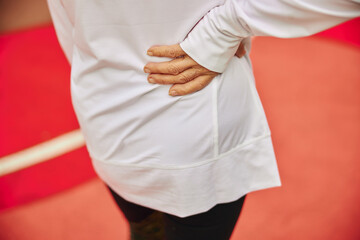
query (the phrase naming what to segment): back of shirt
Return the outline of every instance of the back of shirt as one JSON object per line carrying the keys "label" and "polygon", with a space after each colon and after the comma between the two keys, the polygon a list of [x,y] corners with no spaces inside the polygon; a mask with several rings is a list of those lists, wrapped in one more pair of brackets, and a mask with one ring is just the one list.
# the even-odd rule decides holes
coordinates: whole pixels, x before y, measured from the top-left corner
{"label": "back of shirt", "polygon": [[[254,120],[251,113],[256,107],[252,97],[248,98],[248,93],[239,98],[239,91],[247,91],[249,78],[242,69],[236,76],[245,80],[238,83],[240,89],[236,89],[236,83],[230,84],[231,79],[225,81],[229,84],[222,86],[220,82],[216,87],[212,84],[198,93],[181,97],[171,97],[167,94],[169,86],[153,85],[147,82],[143,67],[147,62],[168,60],[163,58],[150,57],[146,55],[147,49],[154,45],[173,44],[181,42],[196,24],[210,9],[222,4],[222,0],[174,0],[170,1],[156,0],[152,1],[140,0],[75,0],[65,0],[62,4],[71,25],[71,34],[73,43],[72,50],[66,50],[72,63],[72,93],[73,103],[91,155],[95,159],[133,164],[138,163],[153,165],[189,165],[216,157],[219,152],[225,152],[236,146],[241,141],[246,140],[251,129],[245,120],[243,114],[247,115],[249,119]],[[214,91],[219,91],[218,95],[226,97],[226,103],[230,100],[242,104],[246,103],[246,108],[237,113],[230,106],[224,106],[225,112],[219,117],[225,119],[219,125],[228,124],[218,128],[219,118],[214,119],[219,102],[219,98],[214,99]],[[261,135],[266,128],[266,123],[261,119],[261,128],[255,123],[255,137]],[[219,150],[219,130],[221,135],[226,132],[220,144],[223,148]],[[234,128],[241,128],[239,133],[234,135]],[[244,71],[251,75],[249,68]],[[261,113],[258,117],[263,118]]]}
{"label": "back of shirt", "polygon": [[[120,47],[121,53],[131,56],[136,55],[138,60],[141,60],[144,65],[149,59],[145,54],[150,45],[172,44],[181,42],[196,23],[199,20],[211,9],[222,4],[224,0],[172,0],[168,1],[158,0],[146,1],[148,0],[106,0],[102,1],[92,0],[55,0],[61,2],[71,23],[74,28],[73,36],[76,44],[81,45],[83,50],[85,50],[97,57],[107,57],[113,59]],[[108,49],[112,50],[111,54],[107,55],[106,50]],[[132,67],[139,68],[136,61]],[[113,43],[112,39],[118,39]],[[121,48],[126,46],[127,49]]]}
{"label": "back of shirt", "polygon": [[[358,5],[352,0],[255,0],[61,0],[48,0],[58,37],[67,57],[72,64],[71,81],[72,100],[96,171],[103,181],[128,201],[182,217],[206,211],[216,204],[233,201],[249,192],[280,185],[280,181],[267,122],[256,88],[248,55],[240,59],[232,56],[241,39],[249,35],[251,31],[290,37],[313,32],[323,26],[329,26],[328,21],[334,23],[358,13]],[[182,48],[199,63],[214,71],[221,72],[208,86],[196,93],[179,97],[168,97],[169,86],[148,84],[143,68],[147,62],[168,60],[146,56],[146,52],[149,47],[156,45],[181,43],[185,37]],[[193,26],[206,15],[192,32]],[[332,20],[337,15],[341,16]]]}
{"label": "back of shirt", "polygon": [[148,84],[143,68],[149,61],[164,61],[169,59],[146,56],[147,49],[154,45],[172,44],[180,43],[207,12],[217,6],[223,4],[222,0],[63,0],[48,0],[59,40],[72,66],[71,77],[71,91],[73,104],[96,171],[100,177],[120,195],[129,201],[180,216],[185,216],[201,212],[220,202],[232,201],[250,191],[280,184],[268,126],[256,89],[248,55],[240,59],[235,56],[230,60],[226,70],[213,79],[209,85],[200,91],[186,96],[172,97],[168,95],[169,85]]}

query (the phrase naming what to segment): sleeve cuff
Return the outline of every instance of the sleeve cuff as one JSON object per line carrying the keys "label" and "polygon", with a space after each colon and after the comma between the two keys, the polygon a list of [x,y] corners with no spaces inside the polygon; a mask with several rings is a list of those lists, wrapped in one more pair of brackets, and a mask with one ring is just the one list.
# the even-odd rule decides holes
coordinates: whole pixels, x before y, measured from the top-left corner
{"label": "sleeve cuff", "polygon": [[242,24],[232,11],[232,7],[230,4],[220,6],[213,9],[198,23],[188,35],[187,38],[179,45],[183,50],[200,65],[212,71],[220,73],[224,72],[229,62],[234,55],[241,41],[245,38],[251,36],[251,33],[247,27]]}

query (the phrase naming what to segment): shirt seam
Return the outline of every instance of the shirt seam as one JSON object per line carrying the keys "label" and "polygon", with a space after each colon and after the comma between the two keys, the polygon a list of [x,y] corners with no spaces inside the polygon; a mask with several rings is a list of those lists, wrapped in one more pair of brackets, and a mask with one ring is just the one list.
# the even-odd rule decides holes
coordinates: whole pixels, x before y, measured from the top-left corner
{"label": "shirt seam", "polygon": [[214,150],[213,148],[214,154],[214,158],[218,157],[219,153],[219,136],[218,117],[218,105],[217,86],[217,79],[219,78],[215,78],[213,81],[212,92],[212,106],[213,128],[213,132]]}

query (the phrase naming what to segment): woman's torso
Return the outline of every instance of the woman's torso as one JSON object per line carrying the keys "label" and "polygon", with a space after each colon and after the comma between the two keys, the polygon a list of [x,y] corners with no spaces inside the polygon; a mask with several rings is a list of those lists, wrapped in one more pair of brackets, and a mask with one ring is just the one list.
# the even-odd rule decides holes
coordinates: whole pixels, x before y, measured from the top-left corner
{"label": "woman's torso", "polygon": [[153,85],[147,82],[143,67],[148,61],[163,61],[168,60],[146,56],[146,50],[153,45],[173,44],[181,42],[198,21],[211,9],[222,4],[223,0],[175,0],[171,1],[121,0],[108,0],[104,1],[90,0],[68,0],[64,5],[74,27],[73,34],[74,44],[72,58],[72,78],[71,82],[73,103],[91,155],[95,160],[157,166],[186,166],[209,160],[232,149],[242,143],[267,133],[268,129],[256,92],[248,59],[232,59],[226,72],[216,77],[212,83],[204,89],[196,93],[181,97],[171,97],[167,94],[169,86]]}

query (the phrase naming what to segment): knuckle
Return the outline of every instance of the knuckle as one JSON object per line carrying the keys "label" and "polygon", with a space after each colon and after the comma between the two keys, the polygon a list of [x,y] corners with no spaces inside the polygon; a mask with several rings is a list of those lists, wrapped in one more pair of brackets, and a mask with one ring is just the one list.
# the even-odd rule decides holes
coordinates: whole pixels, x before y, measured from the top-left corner
{"label": "knuckle", "polygon": [[201,75],[202,71],[202,68],[201,68],[197,66],[198,67],[194,67],[193,70],[193,72],[194,76],[198,76]]}
{"label": "knuckle", "polygon": [[175,58],[176,54],[176,53],[174,49],[167,49],[166,51],[166,55],[172,58]]}
{"label": "knuckle", "polygon": [[178,79],[179,83],[185,83],[190,81],[191,80],[190,76],[189,76],[185,74],[180,74]]}
{"label": "knuckle", "polygon": [[180,71],[180,69],[176,66],[174,64],[170,64],[167,68],[168,72],[171,74],[177,75]]}
{"label": "knuckle", "polygon": [[196,72],[200,72],[199,73],[204,71],[205,69],[205,68],[199,65],[196,65],[192,67]]}

